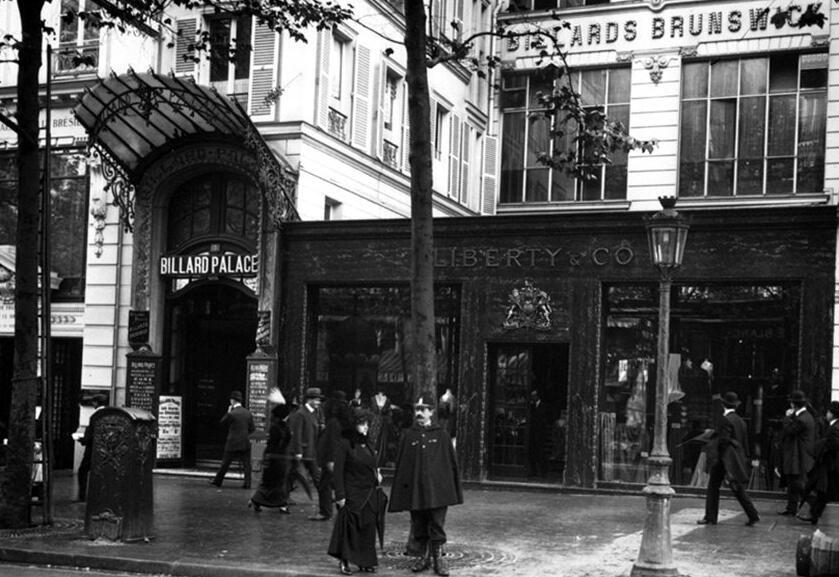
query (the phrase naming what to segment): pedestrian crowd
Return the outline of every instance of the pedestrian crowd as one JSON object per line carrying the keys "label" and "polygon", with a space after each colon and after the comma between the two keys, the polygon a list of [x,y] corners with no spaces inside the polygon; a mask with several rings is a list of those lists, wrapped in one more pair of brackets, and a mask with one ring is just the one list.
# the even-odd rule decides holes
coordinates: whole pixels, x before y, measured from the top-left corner
{"label": "pedestrian crowd", "polygon": [[[442,423],[433,404],[420,396],[413,405],[414,419],[411,427],[402,432],[394,462],[394,477],[389,497],[382,486],[382,452],[387,448],[387,429],[382,428],[379,416],[388,409],[387,397],[380,392],[367,407],[358,393],[348,402],[343,391],[334,391],[326,401],[320,389],[314,387],[306,389],[302,405],[292,410],[278,388],[269,392],[269,419],[261,479],[247,505],[257,513],[264,507],[277,509],[281,514],[289,514],[290,495],[298,486],[312,498],[317,491],[317,510],[308,518],[313,521],[335,520],[326,553],[338,560],[340,574],[352,575],[354,565],[362,573],[375,573],[378,563],[376,545],[383,546],[386,512],[410,512],[410,531],[405,553],[417,557],[410,569],[416,573],[431,569],[440,577],[450,575],[443,549],[447,539],[445,524],[448,507],[462,503],[463,497],[453,441],[446,422],[450,415],[443,413]],[[250,488],[250,435],[255,431],[253,415],[242,405],[242,394],[234,390],[230,395],[229,409],[220,422],[228,427],[221,467],[210,483],[220,488],[231,462],[238,459],[245,473],[244,488]],[[449,399],[443,395],[444,407]]]}
{"label": "pedestrian crowd", "polygon": [[[789,406],[781,419],[779,457],[775,472],[786,491],[786,505],[777,514],[792,517],[816,525],[829,502],[839,500],[839,401],[830,402],[823,418],[818,416],[803,391],[795,390],[789,396]],[[745,489],[750,477],[749,464],[749,444],[746,424],[736,411],[741,402],[735,392],[727,392],[722,398],[723,414],[715,429],[705,431],[702,437],[707,443],[705,448],[708,479],[705,515],[696,522],[701,525],[713,525],[717,523],[721,485],[725,480],[747,517],[746,526],[754,526],[761,518]]]}

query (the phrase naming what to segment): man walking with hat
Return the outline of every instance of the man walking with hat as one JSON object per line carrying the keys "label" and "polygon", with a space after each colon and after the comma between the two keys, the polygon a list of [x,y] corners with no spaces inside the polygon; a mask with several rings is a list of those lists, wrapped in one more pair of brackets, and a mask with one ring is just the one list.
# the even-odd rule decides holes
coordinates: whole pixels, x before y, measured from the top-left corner
{"label": "man walking with hat", "polygon": [[831,401],[826,412],[826,418],[828,425],[823,437],[817,441],[815,451],[816,462],[807,485],[817,492],[815,498],[811,503],[809,516],[799,511],[798,518],[816,525],[828,502],[839,499],[839,401]]}
{"label": "man walking with hat", "polygon": [[814,417],[807,408],[807,400],[803,391],[797,390],[790,395],[790,407],[786,412],[782,422],[781,443],[782,462],[780,472],[787,488],[787,507],[777,513],[781,515],[796,515],[800,504],[804,497],[804,488],[806,484],[808,474],[815,464],[815,444],[816,430]]}
{"label": "man walking with hat", "polygon": [[749,479],[748,458],[748,440],[746,423],[735,411],[740,402],[736,392],[726,392],[722,399],[723,407],[723,416],[707,447],[707,465],[709,477],[706,499],[705,517],[696,522],[701,525],[709,524],[715,525],[718,520],[720,489],[723,480],[727,479],[733,493],[747,516],[746,526],[752,526],[761,519],[745,489]]}
{"label": "man walking with hat", "polygon": [[289,450],[295,461],[294,466],[296,470],[302,466],[308,472],[313,484],[318,489],[318,510],[316,514],[308,518],[312,520],[323,521],[330,519],[332,515],[332,509],[331,482],[322,482],[321,470],[318,463],[317,446],[318,437],[321,431],[321,422],[320,407],[324,397],[319,387],[307,388],[304,398],[304,404],[288,417],[288,424],[292,434]]}
{"label": "man walking with hat", "polygon": [[223,457],[220,469],[210,483],[220,488],[231,463],[234,459],[238,460],[243,471],[244,477],[243,488],[249,489],[251,485],[251,448],[249,436],[255,431],[254,419],[250,411],[243,406],[243,397],[241,391],[232,391],[229,396],[229,402],[228,411],[221,420],[221,425],[228,425],[228,432],[225,444]]}
{"label": "man walking with hat", "polygon": [[432,565],[436,574],[445,577],[449,572],[442,554],[442,546],[446,542],[445,521],[448,506],[462,503],[463,499],[455,453],[449,433],[437,424],[432,422],[433,406],[420,397],[414,406],[415,421],[412,427],[403,432],[397,455],[389,508],[390,512],[410,511],[412,540],[418,547],[419,557],[410,570],[421,573]]}

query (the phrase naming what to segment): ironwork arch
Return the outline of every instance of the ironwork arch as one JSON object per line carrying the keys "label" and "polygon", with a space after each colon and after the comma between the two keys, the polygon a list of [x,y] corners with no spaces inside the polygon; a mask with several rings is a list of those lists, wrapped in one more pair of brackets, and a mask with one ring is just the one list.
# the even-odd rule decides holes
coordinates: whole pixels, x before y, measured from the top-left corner
{"label": "ironwork arch", "polygon": [[112,204],[119,207],[121,220],[126,230],[133,230],[135,187],[146,168],[161,156],[200,139],[223,141],[243,147],[255,157],[258,169],[255,176],[268,207],[273,224],[279,229],[282,222],[300,219],[295,206],[297,173],[285,159],[270,149],[239,102],[220,94],[213,88],[197,84],[193,79],[154,73],[137,73],[131,69],[121,75],[112,74],[92,88],[88,88],[73,112],[88,132],[93,156],[98,156],[101,161],[107,189],[113,196]]}

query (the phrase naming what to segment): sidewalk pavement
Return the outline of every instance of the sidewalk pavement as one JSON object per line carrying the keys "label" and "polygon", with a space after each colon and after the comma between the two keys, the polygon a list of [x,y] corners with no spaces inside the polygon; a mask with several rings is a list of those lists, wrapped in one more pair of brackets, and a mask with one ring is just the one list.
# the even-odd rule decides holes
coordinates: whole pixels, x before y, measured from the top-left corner
{"label": "sidewalk pavement", "polygon": [[[307,520],[315,508],[301,491],[295,491],[291,516],[267,508],[258,513],[246,508],[251,491],[240,488],[240,482],[229,479],[221,489],[208,485],[208,476],[177,476],[155,473],[155,537],[148,542],[128,543],[88,539],[84,533],[84,504],[72,501],[76,480],[64,472],[55,481],[53,526],[0,532],[0,575],[13,574],[12,564],[50,565],[193,577],[338,576],[338,562],[325,553],[333,523]],[[465,504],[449,509],[447,553],[453,577],[501,576],[513,573],[521,577],[627,577],[638,554],[646,512],[645,498],[639,494],[590,493],[527,489],[471,484],[464,491]],[[734,499],[723,499],[718,526],[696,526],[704,511],[704,500],[694,496],[676,497],[672,500],[671,526],[674,562],[681,575],[692,577],[794,577],[798,536],[814,531],[811,525],[775,514],[782,504],[779,500],[755,500],[762,519],[755,527],[745,527],[745,516]],[[408,513],[388,514],[384,548],[380,553],[379,575],[409,577],[411,558],[401,555],[408,531]],[[33,521],[40,518],[40,511],[33,510]]]}

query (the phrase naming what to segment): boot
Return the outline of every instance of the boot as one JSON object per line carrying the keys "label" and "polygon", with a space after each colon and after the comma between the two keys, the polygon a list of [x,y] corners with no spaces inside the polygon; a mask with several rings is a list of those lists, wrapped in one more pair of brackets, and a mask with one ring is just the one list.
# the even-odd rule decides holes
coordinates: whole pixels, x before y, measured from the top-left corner
{"label": "boot", "polygon": [[415,562],[411,567],[411,571],[415,573],[421,572],[427,570],[431,565],[431,561],[429,548],[426,544],[426,547],[423,553]]}
{"label": "boot", "polygon": [[443,555],[442,544],[436,543],[431,545],[432,551],[434,573],[441,577],[449,577],[449,572],[448,567]]}

